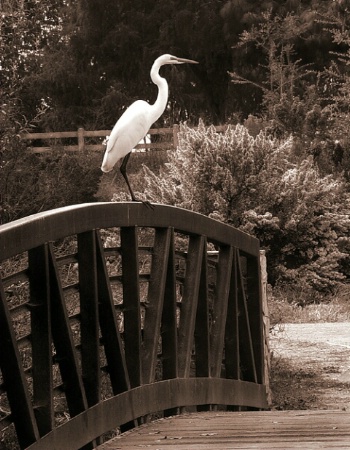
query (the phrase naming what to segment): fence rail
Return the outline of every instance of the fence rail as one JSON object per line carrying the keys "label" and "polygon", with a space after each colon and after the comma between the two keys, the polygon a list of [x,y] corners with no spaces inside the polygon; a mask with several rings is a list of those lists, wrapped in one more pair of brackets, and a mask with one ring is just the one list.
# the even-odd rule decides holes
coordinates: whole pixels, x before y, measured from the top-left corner
{"label": "fence rail", "polygon": [[[111,134],[111,130],[101,130],[89,131],[82,128],[80,128],[76,131],[48,132],[49,133],[25,133],[21,135],[21,139],[25,141],[33,141],[34,145],[28,145],[28,151],[35,153],[42,153],[56,148],[60,148],[66,151],[82,151],[86,150],[95,151],[102,151],[106,148],[102,141]],[[175,125],[171,128],[154,128],[149,130],[147,134],[150,136],[151,142],[143,142],[138,144],[135,148],[136,150],[163,149],[167,149],[176,148],[178,143],[178,138],[179,126]],[[71,145],[66,145],[62,142],[67,139],[77,139],[77,144]],[[217,131],[224,131],[227,126],[216,126]],[[101,141],[97,143],[89,143],[90,140]],[[153,136],[156,140],[152,141]]]}
{"label": "fence rail", "polygon": [[0,226],[0,435],[5,436],[14,424],[20,447],[33,450],[93,448],[103,441],[101,436],[117,427],[126,430],[148,419],[150,414],[169,416],[194,407],[199,411],[215,409],[217,405],[230,410],[263,409],[268,406],[264,370],[264,344],[259,242],[254,238],[229,226],[193,212],[157,204],[153,210],[134,203],[96,203],[67,207],[38,214]]}

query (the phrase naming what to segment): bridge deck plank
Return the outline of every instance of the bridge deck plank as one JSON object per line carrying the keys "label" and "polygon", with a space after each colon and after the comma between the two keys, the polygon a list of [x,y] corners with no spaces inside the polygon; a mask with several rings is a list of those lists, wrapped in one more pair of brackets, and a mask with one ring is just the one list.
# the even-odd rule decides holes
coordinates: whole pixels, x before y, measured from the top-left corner
{"label": "bridge deck plank", "polygon": [[298,449],[302,448],[313,449],[349,449],[350,441],[350,413],[342,411],[316,410],[302,411],[229,412],[208,412],[187,414],[158,420],[123,434],[99,446],[99,450],[135,449],[142,448],[164,450],[179,450],[184,449],[207,450],[216,449],[220,450],[257,448],[262,449]]}

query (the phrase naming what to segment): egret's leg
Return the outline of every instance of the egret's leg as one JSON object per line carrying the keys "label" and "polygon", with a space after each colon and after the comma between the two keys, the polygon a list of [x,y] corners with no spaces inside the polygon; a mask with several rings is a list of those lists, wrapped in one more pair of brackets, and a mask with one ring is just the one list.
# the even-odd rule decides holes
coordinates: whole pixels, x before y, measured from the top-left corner
{"label": "egret's leg", "polygon": [[152,209],[155,207],[148,201],[138,200],[135,196],[128,179],[126,168],[131,155],[130,151],[124,158],[120,167],[120,171],[124,178],[128,187],[132,200],[133,201],[137,202],[141,202]]}
{"label": "egret's leg", "polygon": [[125,180],[129,190],[131,196],[133,201],[138,201],[135,196],[128,179],[126,168],[131,155],[131,153],[128,153],[123,159],[122,163],[120,167],[120,171]]}

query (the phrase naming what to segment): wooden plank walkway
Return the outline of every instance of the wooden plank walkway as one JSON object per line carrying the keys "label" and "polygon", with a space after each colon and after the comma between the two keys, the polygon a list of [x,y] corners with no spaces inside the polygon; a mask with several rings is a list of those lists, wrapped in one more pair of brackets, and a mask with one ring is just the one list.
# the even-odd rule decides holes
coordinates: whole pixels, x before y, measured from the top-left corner
{"label": "wooden plank walkway", "polygon": [[260,449],[350,449],[350,413],[338,410],[334,411],[326,410],[301,410],[299,411],[229,412],[209,412],[188,414],[161,419],[134,429],[115,438],[99,446],[99,450],[131,450],[146,448],[152,450],[201,450]]}

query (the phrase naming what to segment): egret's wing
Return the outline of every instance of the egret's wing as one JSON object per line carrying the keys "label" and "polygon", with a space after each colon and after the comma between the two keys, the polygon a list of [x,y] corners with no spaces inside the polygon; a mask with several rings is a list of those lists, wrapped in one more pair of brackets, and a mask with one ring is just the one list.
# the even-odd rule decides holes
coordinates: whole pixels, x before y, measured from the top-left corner
{"label": "egret's wing", "polygon": [[143,101],[137,101],[132,104],[123,114],[117,122],[112,131],[109,138],[106,151],[109,152],[114,151],[117,153],[118,159],[123,157],[132,150],[147,133],[150,126],[148,118],[148,110],[151,106],[149,104]]}
{"label": "egret's wing", "polygon": [[117,161],[132,151],[132,150],[146,134],[151,125],[149,117],[150,113],[151,105],[143,101],[137,101],[130,106],[123,114],[117,122],[112,131],[109,137],[101,168],[105,172],[112,170]]}

